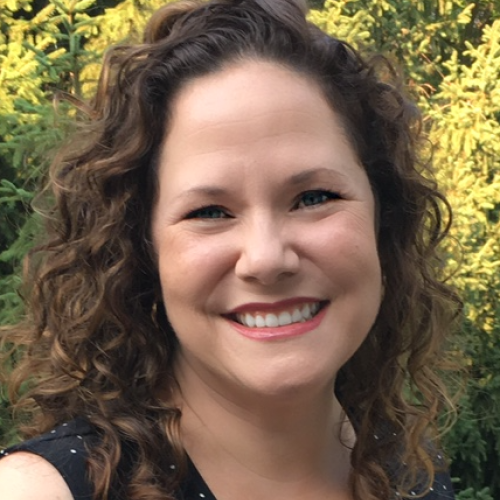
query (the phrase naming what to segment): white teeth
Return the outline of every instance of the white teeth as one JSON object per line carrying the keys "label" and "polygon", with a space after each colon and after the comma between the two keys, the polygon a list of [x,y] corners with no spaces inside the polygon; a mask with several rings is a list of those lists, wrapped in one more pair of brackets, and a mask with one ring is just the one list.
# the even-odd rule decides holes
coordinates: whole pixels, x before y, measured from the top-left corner
{"label": "white teeth", "polygon": [[261,316],[257,316],[255,319],[255,326],[258,328],[262,328],[266,326],[266,324],[264,318]]}
{"label": "white teeth", "polygon": [[247,314],[244,315],[244,322],[247,326],[251,328],[255,327],[256,323],[256,321],[252,315],[247,313]]}
{"label": "white teeth", "polygon": [[285,312],[280,313],[279,317],[278,318],[279,324],[280,326],[284,326],[292,323],[292,317],[290,313],[285,311]]}
{"label": "white teeth", "polygon": [[311,312],[309,304],[305,304],[302,309],[302,316],[306,319],[310,319],[311,317]]}
{"label": "white teeth", "polygon": [[292,320],[294,323],[299,322],[303,319],[302,314],[298,309],[294,309],[292,316]]}
{"label": "white teeth", "polygon": [[309,304],[305,304],[300,308],[294,308],[293,312],[285,311],[278,314],[269,313],[264,316],[262,315],[253,315],[249,313],[239,314],[237,316],[238,321],[249,328],[265,328],[263,327],[271,328],[288,325],[294,323],[298,323],[307,321],[317,314],[320,308],[320,302]]}
{"label": "white teeth", "polygon": [[278,318],[276,315],[272,314],[267,314],[265,318],[266,326],[267,327],[275,327],[279,326],[279,323]]}

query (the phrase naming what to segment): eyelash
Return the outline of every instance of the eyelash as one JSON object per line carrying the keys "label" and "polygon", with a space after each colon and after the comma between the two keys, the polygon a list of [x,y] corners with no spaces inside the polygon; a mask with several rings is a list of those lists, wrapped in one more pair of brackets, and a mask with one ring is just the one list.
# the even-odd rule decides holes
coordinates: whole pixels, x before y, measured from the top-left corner
{"label": "eyelash", "polygon": [[[301,193],[294,203],[293,208],[294,210],[311,208],[318,205],[322,205],[330,201],[342,198],[339,194],[328,190],[317,189],[315,190],[309,190]],[[185,217],[185,219],[223,219],[232,218],[225,209],[217,205],[208,205],[189,212]],[[308,196],[310,202],[314,196],[323,198],[322,199],[308,204],[303,202]],[[219,216],[214,217],[214,212],[219,211]]]}
{"label": "eyelash", "polygon": [[[338,193],[327,190],[319,189],[305,191],[300,194],[295,203],[293,208],[297,210],[301,208],[309,208],[314,207],[318,205],[322,205],[330,201],[340,199],[341,197]],[[313,196],[319,197],[318,196],[323,198],[319,201],[308,204],[305,204],[304,201],[308,196],[310,201]]]}
{"label": "eyelash", "polygon": [[[210,205],[198,208],[188,213],[185,217],[185,219],[221,219],[230,218],[226,211],[221,207],[216,205]],[[205,211],[205,214],[213,213],[215,211],[219,211],[224,217],[202,216]]]}

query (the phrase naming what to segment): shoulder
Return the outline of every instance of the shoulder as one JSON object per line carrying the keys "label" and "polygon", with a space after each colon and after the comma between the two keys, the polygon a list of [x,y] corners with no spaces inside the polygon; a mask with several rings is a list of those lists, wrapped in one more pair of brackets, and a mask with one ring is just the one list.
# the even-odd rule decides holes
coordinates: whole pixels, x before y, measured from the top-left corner
{"label": "shoulder", "polygon": [[73,497],[66,482],[56,468],[45,459],[30,452],[19,451],[11,453],[0,461],[0,498],[7,500],[31,500],[36,497],[39,500],[73,500]]}
{"label": "shoulder", "polygon": [[0,498],[8,500],[22,500],[30,498],[57,500],[69,500],[73,498],[84,500],[92,497],[92,486],[87,476],[87,464],[88,450],[97,442],[99,438],[94,428],[84,419],[78,418],[61,425],[47,433],[16,445],[0,452]]}
{"label": "shoulder", "polygon": [[448,472],[437,472],[434,478],[434,482],[428,495],[428,497],[424,497],[425,499],[432,500],[451,500],[455,499],[454,491],[452,483],[451,478]]}
{"label": "shoulder", "polygon": [[[428,471],[420,470],[416,471],[415,484],[410,486],[408,498],[419,498],[422,500],[453,500],[456,498],[454,492],[453,484],[448,469],[448,465],[443,453],[439,449],[429,438],[423,444],[423,448],[426,450],[433,465],[433,472],[430,477]],[[395,491],[397,491],[397,484],[401,485],[408,484],[407,480],[412,476],[406,463],[403,459],[400,451],[397,448],[391,459],[386,465],[386,470],[391,480]],[[396,493],[395,498],[402,499],[400,494]],[[384,439],[385,435],[381,433],[382,437],[376,439]],[[397,434],[392,434],[393,438]]]}

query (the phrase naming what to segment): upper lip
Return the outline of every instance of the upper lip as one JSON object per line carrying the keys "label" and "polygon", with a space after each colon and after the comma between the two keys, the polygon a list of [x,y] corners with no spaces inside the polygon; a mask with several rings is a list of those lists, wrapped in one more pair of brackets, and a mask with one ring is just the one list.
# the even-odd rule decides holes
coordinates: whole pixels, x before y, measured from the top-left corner
{"label": "upper lip", "polygon": [[229,311],[227,314],[236,314],[240,313],[262,311],[260,312],[270,311],[274,311],[297,305],[302,305],[309,303],[325,302],[324,299],[308,297],[295,297],[292,298],[274,302],[265,302],[267,303],[256,302],[248,303],[240,305]]}

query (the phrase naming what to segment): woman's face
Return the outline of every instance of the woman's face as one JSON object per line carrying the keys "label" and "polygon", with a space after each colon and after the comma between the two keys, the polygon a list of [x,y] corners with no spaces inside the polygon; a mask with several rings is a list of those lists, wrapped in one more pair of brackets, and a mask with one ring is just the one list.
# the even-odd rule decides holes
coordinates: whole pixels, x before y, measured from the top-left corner
{"label": "woman's face", "polygon": [[165,307],[179,343],[176,361],[178,373],[223,394],[295,395],[299,389],[330,388],[337,372],[361,345],[375,320],[381,300],[381,276],[374,225],[374,199],[368,179],[348,141],[340,120],[316,85],[303,75],[269,62],[246,61],[192,81],[185,85],[173,104],[170,127],[162,147],[158,174],[159,192],[153,215],[152,232]]}

